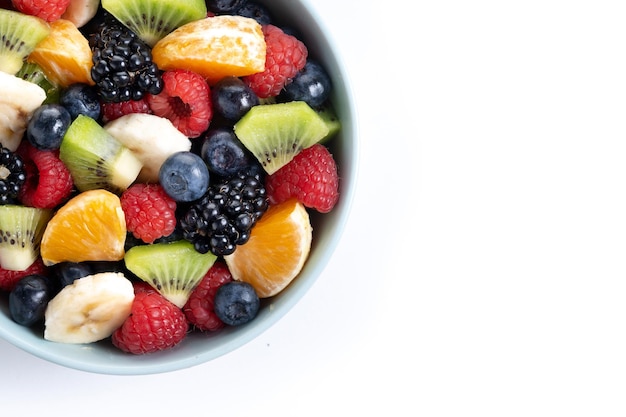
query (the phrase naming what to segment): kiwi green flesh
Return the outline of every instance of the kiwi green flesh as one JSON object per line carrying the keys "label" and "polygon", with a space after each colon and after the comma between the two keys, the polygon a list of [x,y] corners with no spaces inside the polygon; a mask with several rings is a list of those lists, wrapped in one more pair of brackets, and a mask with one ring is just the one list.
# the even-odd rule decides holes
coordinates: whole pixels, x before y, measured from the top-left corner
{"label": "kiwi green flesh", "polygon": [[40,41],[47,37],[50,32],[49,26],[42,20],[36,17],[9,10],[0,9],[0,71],[6,72],[14,75],[19,71],[23,64],[25,59],[32,51]]}
{"label": "kiwi green flesh", "polygon": [[101,0],[102,7],[137,34],[145,43],[152,47],[161,39],[175,29],[187,23],[207,17],[207,10],[205,0]]}
{"label": "kiwi green flesh", "polygon": [[318,142],[320,143],[325,143],[330,140],[338,134],[341,129],[341,123],[335,112],[333,108],[328,105],[315,110],[318,114],[326,124],[329,130],[327,135]]}
{"label": "kiwi green flesh", "polygon": [[26,62],[15,75],[18,77],[35,84],[39,85],[46,93],[46,98],[42,104],[50,104],[59,102],[61,92],[60,88],[49,80],[45,75],[42,69],[37,63]]}
{"label": "kiwi green flesh", "polygon": [[43,209],[14,205],[4,205],[0,207],[0,265],[3,269],[15,271],[21,271],[25,270],[34,263],[39,254],[39,247],[45,226],[51,217],[51,211]]}
{"label": "kiwi green flesh", "polygon": [[302,101],[292,101],[294,102],[260,105],[252,108],[235,124],[234,129],[235,134],[244,145],[260,162],[268,174],[272,174],[293,159],[301,150],[309,147],[327,137],[329,133],[329,126],[321,116],[306,103]]}
{"label": "kiwi green flesh", "polygon": [[132,152],[111,135],[94,120],[84,115],[79,115],[72,123],[68,129],[61,143],[59,156],[68,168],[74,181],[76,188],[80,191],[102,188],[116,193],[125,190],[137,177],[142,167],[142,163],[136,158]]}
{"label": "kiwi green flesh", "polygon": [[191,243],[182,240],[169,243],[158,243],[147,245],[134,246],[127,251],[124,258],[126,268],[142,280],[149,284],[174,304],[181,308],[185,305],[190,295],[217,259],[215,255],[210,252],[203,254],[196,251]]}

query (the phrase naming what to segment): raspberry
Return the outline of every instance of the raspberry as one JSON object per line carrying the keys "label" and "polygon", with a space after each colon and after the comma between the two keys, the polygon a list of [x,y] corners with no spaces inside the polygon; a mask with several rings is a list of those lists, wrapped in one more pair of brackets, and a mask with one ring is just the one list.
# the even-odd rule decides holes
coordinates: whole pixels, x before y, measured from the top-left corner
{"label": "raspberry", "polygon": [[332,210],[338,199],[338,176],[336,164],[333,157],[325,146],[320,144],[316,144],[303,150],[291,161],[273,174],[266,178],[266,188],[270,204],[276,204],[292,198],[296,198],[307,207],[313,208],[322,213],[326,213]]}
{"label": "raspberry", "polygon": [[280,93],[284,86],[291,82],[298,72],[305,66],[308,54],[308,50],[304,44],[296,38],[283,32],[283,30],[273,25],[269,24],[262,27],[266,42],[266,56],[265,71],[242,78],[256,94],[261,98],[275,97]]}
{"label": "raspberry", "polygon": [[111,339],[114,346],[126,352],[134,354],[144,354],[168,349],[180,343],[185,337],[189,327],[187,320],[182,310],[163,297],[160,293],[140,290],[135,293],[130,315],[122,325],[113,334]]}
{"label": "raspberry", "polygon": [[103,124],[109,122],[128,114],[137,113],[142,113],[151,114],[152,112],[145,97],[139,100],[130,100],[122,102],[113,103],[103,102],[101,103]]}
{"label": "raspberry", "polygon": [[68,7],[70,3],[70,0],[12,0],[13,6],[19,11],[25,14],[36,16],[48,22],[51,22],[59,19]]}
{"label": "raspberry", "polygon": [[205,276],[191,294],[183,309],[188,321],[198,329],[204,331],[215,331],[225,326],[224,323],[218,318],[214,311],[214,300],[215,294],[220,286],[233,280],[232,276],[226,264],[221,261],[216,261],[209,270]]}
{"label": "raspberry", "polygon": [[156,184],[135,184],[130,187],[122,194],[120,199],[122,208],[126,218],[127,230],[133,233],[134,236],[146,243],[152,243],[157,239],[171,234],[174,230],[176,226],[176,219],[175,215],[176,207],[176,202],[168,196],[160,185]]}
{"label": "raspberry", "polygon": [[196,73],[185,70],[172,70],[164,73],[162,77],[164,84],[163,91],[157,95],[148,95],[148,104],[155,115],[169,119],[182,133],[191,138],[197,137],[208,128],[212,117],[212,109],[210,95],[210,89],[203,77]]}
{"label": "raspberry", "polygon": [[21,271],[17,271],[7,270],[0,267],[0,290],[8,291],[12,291],[15,286],[19,280],[26,276],[35,274],[47,275],[47,270],[43,263],[42,258],[37,258],[34,263],[25,270]]}
{"label": "raspberry", "polygon": [[58,158],[58,151],[48,151],[38,150],[31,145],[27,143],[24,140],[18,151],[25,161],[26,180],[19,193],[19,198],[23,205],[34,207],[48,209],[54,208],[68,199],[73,190],[74,184],[70,172],[63,162]]}

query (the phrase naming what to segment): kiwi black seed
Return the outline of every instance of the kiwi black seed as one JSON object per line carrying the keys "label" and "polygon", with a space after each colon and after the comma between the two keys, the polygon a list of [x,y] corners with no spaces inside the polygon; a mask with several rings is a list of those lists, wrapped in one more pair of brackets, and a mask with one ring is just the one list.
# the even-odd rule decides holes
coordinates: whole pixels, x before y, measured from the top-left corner
{"label": "kiwi black seed", "polygon": [[19,71],[23,64],[25,59],[32,51],[40,41],[47,37],[50,32],[49,27],[45,21],[36,17],[5,9],[0,9],[0,71],[6,72],[14,75]]}
{"label": "kiwi black seed", "polygon": [[80,191],[102,188],[117,193],[126,189],[137,177],[142,167],[141,163],[128,148],[123,145],[93,119],[84,115],[79,115],[72,123],[65,134],[61,144],[59,157],[69,169],[76,187]]}
{"label": "kiwi black seed", "polygon": [[134,246],[127,251],[124,258],[126,268],[140,279],[148,283],[166,298],[179,307],[183,307],[192,292],[206,274],[217,258],[212,252],[202,254],[196,251],[192,243],[182,240],[173,242]]}
{"label": "kiwi black seed", "polygon": [[208,15],[205,0],[101,0],[102,7],[139,36],[143,41],[151,47],[166,35],[183,24],[204,18]]}
{"label": "kiwi black seed", "polygon": [[43,209],[36,208],[17,205],[2,205],[0,208],[0,266],[4,269],[18,271],[25,270],[34,263],[39,254],[39,247],[45,226],[51,217],[51,211]]}
{"label": "kiwi black seed", "polygon": [[244,145],[260,162],[268,174],[272,174],[293,159],[294,156],[302,150],[328,137],[330,132],[330,124],[316,111],[303,101],[295,101],[285,103],[269,104],[253,107],[235,124],[234,129],[235,134]]}

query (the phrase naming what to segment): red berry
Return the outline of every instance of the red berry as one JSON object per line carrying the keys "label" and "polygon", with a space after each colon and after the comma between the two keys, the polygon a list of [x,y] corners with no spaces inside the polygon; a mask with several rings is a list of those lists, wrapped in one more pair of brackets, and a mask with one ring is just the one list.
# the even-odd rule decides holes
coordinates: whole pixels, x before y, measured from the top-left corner
{"label": "red berry", "polygon": [[25,14],[36,16],[48,22],[51,22],[59,19],[69,6],[71,0],[12,0],[13,6],[19,11]]}
{"label": "red berry", "polygon": [[26,276],[33,274],[37,274],[46,275],[47,268],[45,267],[41,258],[37,258],[34,263],[25,270],[21,271],[17,271],[7,270],[0,267],[0,290],[8,291],[12,291],[15,286],[20,279]]}
{"label": "red berry", "polygon": [[102,102],[101,105],[103,122],[106,123],[128,114],[137,113],[142,113],[151,114],[152,112],[145,97],[139,100],[132,100],[120,102]]}
{"label": "red berry", "polygon": [[133,185],[123,192],[120,198],[122,208],[124,212],[126,220],[127,230],[133,233],[134,236],[146,243],[153,243],[156,239],[169,235],[174,231],[176,224],[176,202],[170,197],[167,194],[159,184],[142,184],[138,183]]}
{"label": "red berry", "polygon": [[164,85],[163,91],[157,95],[148,95],[147,100],[152,111],[155,115],[169,119],[183,134],[190,138],[199,137],[208,127],[213,115],[211,103],[209,86],[202,76],[196,73],[185,70],[173,70],[164,72],[162,77]]}
{"label": "red berry", "polygon": [[277,96],[281,91],[305,65],[308,54],[308,50],[304,44],[292,35],[285,34],[280,28],[272,25],[266,25],[262,27],[266,43],[266,54],[265,71],[242,78],[260,98],[265,98]]}
{"label": "red berry", "polygon": [[134,354],[144,354],[168,349],[180,343],[185,337],[189,326],[182,310],[166,299],[159,292],[141,291],[136,291],[132,306],[130,315],[121,326],[112,334],[112,342],[114,346],[126,352]]}
{"label": "red berry", "polygon": [[224,284],[233,280],[232,276],[226,264],[221,261],[216,261],[209,270],[205,276],[191,294],[183,309],[188,321],[198,329],[205,331],[217,331],[225,325],[217,316],[214,311],[214,298],[218,288]]}
{"label": "red berry", "polygon": [[69,169],[66,166],[58,157],[58,151],[47,151],[39,150],[28,144],[23,140],[18,152],[24,159],[26,174],[26,180],[20,191],[19,200],[26,206],[48,209],[54,208],[68,199],[72,192],[74,185]]}
{"label": "red berry", "polygon": [[287,164],[274,173],[266,178],[266,188],[270,204],[276,204],[292,198],[296,198],[307,207],[313,208],[322,213],[326,213],[332,210],[338,199],[338,176],[336,164],[332,155],[324,145],[316,144],[301,151]]}

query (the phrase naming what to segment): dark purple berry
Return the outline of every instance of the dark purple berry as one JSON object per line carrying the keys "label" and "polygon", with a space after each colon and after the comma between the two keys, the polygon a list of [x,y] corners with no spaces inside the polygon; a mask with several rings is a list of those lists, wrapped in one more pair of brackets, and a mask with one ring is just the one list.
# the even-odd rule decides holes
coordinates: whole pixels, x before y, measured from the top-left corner
{"label": "dark purple berry", "polygon": [[223,128],[209,130],[204,136],[203,142],[200,154],[211,172],[223,177],[232,176],[249,165],[251,160],[250,154],[231,129]]}
{"label": "dark purple berry", "polygon": [[28,140],[35,148],[46,151],[59,149],[62,140],[72,121],[72,117],[66,108],[57,104],[46,104],[39,107],[33,114],[28,124],[26,134]]}
{"label": "dark purple berry", "polygon": [[259,99],[252,89],[239,78],[235,77],[225,77],[213,86],[211,90],[212,102],[215,112],[231,122],[236,122],[254,106],[259,105]]}
{"label": "dark purple berry", "polygon": [[43,320],[46,308],[50,299],[53,297],[52,289],[47,277],[37,274],[33,274],[22,278],[16,285],[9,295],[9,309],[11,318],[18,324],[29,327]]}
{"label": "dark purple berry", "polygon": [[80,115],[84,115],[96,120],[100,118],[101,108],[99,98],[95,89],[90,85],[78,83],[71,85],[61,93],[60,99],[59,103],[69,112],[73,120]]}
{"label": "dark purple berry", "polygon": [[293,78],[292,82],[286,85],[281,93],[280,101],[303,101],[313,108],[318,108],[324,104],[329,97],[332,86],[330,78],[323,66],[315,61],[309,60],[301,71]]}
{"label": "dark purple berry", "polygon": [[231,281],[219,287],[214,296],[214,311],[218,318],[228,325],[233,326],[241,325],[249,322],[257,316],[260,306],[260,300],[254,289],[249,283],[238,281]]}
{"label": "dark purple berry", "polygon": [[178,202],[189,202],[201,198],[207,190],[209,183],[209,171],[206,164],[200,156],[188,151],[181,151],[171,155],[165,160],[160,169],[159,174],[159,181],[165,192],[173,199]]}

